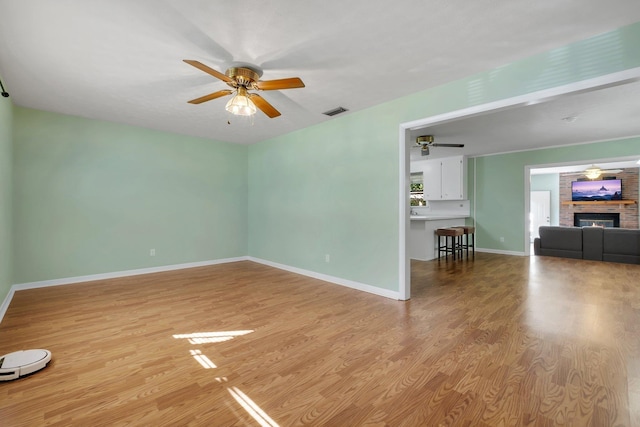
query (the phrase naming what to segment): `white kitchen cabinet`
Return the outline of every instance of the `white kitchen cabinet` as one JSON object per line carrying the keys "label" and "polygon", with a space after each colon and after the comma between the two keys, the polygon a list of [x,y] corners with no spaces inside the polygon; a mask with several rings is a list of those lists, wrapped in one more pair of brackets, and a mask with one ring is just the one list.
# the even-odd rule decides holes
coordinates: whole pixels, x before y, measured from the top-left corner
{"label": "white kitchen cabinet", "polygon": [[424,200],[465,200],[465,188],[466,164],[463,156],[456,156],[438,159],[420,161],[416,168],[423,172],[424,192]]}
{"label": "white kitchen cabinet", "polygon": [[425,200],[439,200],[442,198],[441,187],[441,181],[442,177],[441,168],[441,164],[439,160],[428,160],[422,162],[423,180],[423,191]]}
{"label": "white kitchen cabinet", "polygon": [[441,183],[441,190],[442,200],[460,200],[464,199],[464,164],[462,156],[457,156],[455,157],[445,158],[441,159],[442,174]]}

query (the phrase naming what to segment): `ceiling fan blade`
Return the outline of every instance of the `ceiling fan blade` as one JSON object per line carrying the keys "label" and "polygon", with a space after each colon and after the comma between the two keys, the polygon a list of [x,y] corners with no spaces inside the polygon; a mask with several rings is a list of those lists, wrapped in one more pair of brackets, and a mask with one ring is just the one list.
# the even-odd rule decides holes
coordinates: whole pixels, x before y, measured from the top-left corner
{"label": "ceiling fan blade", "polygon": [[188,103],[193,104],[198,104],[218,98],[224,96],[229,95],[234,92],[232,91],[234,90],[230,90],[226,89],[228,90],[221,90],[201,97],[188,101]]}
{"label": "ceiling fan blade", "polygon": [[282,114],[277,110],[269,103],[263,98],[259,95],[251,92],[248,96],[253,102],[256,106],[258,108],[269,117],[272,118],[278,117]]}
{"label": "ceiling fan blade", "polygon": [[616,173],[620,173],[624,171],[621,169],[608,169],[606,170],[601,170],[601,173],[611,173],[615,174]]}
{"label": "ceiling fan blade", "polygon": [[429,145],[436,147],[450,147],[463,148],[464,146],[464,144],[442,144],[434,143]]}
{"label": "ceiling fan blade", "polygon": [[222,73],[205,65],[198,61],[192,60],[186,60],[185,58],[184,62],[205,72],[227,83],[235,83],[235,81],[229,77]]}
{"label": "ceiling fan blade", "polygon": [[256,83],[256,87],[261,90],[278,90],[285,89],[302,88],[306,86],[301,79],[297,77],[282,79],[263,81],[259,81]]}

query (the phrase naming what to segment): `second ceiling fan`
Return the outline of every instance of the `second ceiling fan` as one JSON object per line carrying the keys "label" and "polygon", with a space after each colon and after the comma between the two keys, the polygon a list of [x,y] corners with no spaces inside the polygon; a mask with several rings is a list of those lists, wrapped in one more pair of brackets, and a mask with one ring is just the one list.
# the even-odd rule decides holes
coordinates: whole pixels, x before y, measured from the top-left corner
{"label": "second ceiling fan", "polygon": [[224,74],[198,61],[185,59],[184,62],[221,80],[233,89],[220,90],[204,96],[188,101],[192,104],[198,104],[235,93],[234,97],[226,104],[226,110],[236,115],[248,116],[256,113],[256,107],[270,118],[279,117],[281,113],[257,93],[247,92],[251,90],[260,90],[264,91],[288,89],[306,87],[301,79],[297,77],[265,81],[259,80],[262,74],[259,69],[247,66],[230,67]]}
{"label": "second ceiling fan", "polygon": [[568,176],[573,175],[583,175],[589,179],[595,179],[599,178],[602,174],[614,174],[623,172],[623,169],[601,169],[595,165],[591,165],[591,166],[587,168],[582,171],[569,173],[564,174]]}
{"label": "second ceiling fan", "polygon": [[430,147],[446,147],[463,148],[465,144],[450,144],[434,143],[434,135],[425,135],[423,136],[418,136],[416,139],[416,144],[421,147],[421,156],[428,156],[430,153]]}

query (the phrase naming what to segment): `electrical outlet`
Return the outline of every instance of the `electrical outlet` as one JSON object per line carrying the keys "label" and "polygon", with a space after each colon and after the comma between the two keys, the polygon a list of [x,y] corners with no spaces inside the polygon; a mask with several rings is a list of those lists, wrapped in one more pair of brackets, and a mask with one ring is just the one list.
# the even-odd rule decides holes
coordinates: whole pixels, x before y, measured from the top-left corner
{"label": "electrical outlet", "polygon": [[156,254],[156,250],[154,249],[150,249],[149,254],[149,256],[155,256]]}
{"label": "electrical outlet", "polygon": [[330,262],[330,256],[329,254],[325,254],[325,262],[328,263]]}
{"label": "electrical outlet", "polygon": [[504,237],[500,237],[500,242],[505,242],[505,238]]}

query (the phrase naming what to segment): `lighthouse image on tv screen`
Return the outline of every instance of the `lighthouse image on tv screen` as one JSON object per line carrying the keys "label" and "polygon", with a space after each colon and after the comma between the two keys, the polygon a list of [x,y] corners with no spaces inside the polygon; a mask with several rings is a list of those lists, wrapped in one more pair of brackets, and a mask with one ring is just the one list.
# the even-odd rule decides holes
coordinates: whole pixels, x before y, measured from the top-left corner
{"label": "lighthouse image on tv screen", "polygon": [[622,199],[621,185],[621,179],[614,179],[612,180],[584,181],[576,181],[572,182],[572,201],[597,201],[620,200]]}

